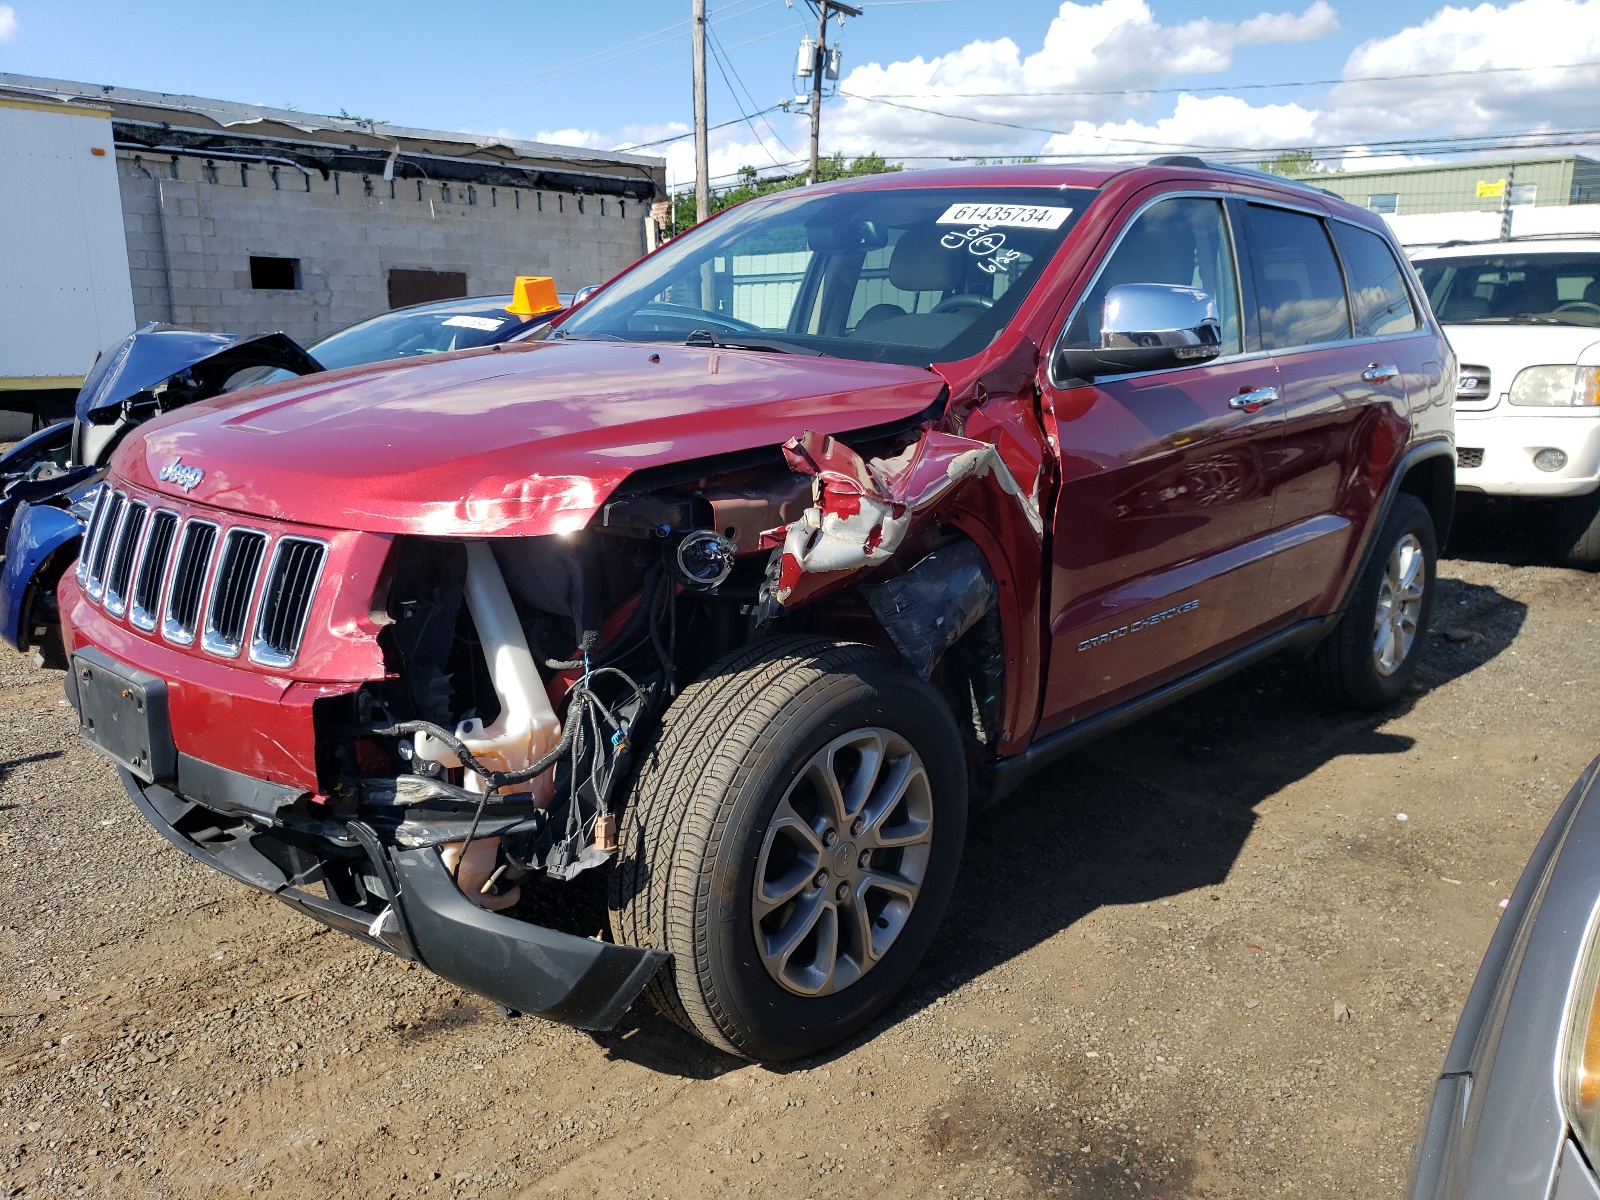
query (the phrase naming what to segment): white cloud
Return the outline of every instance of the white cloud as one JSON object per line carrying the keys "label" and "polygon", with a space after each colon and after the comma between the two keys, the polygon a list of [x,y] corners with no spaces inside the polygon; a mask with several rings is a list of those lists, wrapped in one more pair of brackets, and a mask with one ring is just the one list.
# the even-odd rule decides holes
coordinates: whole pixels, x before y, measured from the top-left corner
{"label": "white cloud", "polygon": [[[1318,40],[1340,28],[1328,0],[1314,0],[1300,12],[1265,12],[1236,23],[1199,19],[1169,26],[1157,21],[1145,0],[1106,0],[1082,4],[1063,2],[1034,50],[1008,37],[975,40],[939,56],[857,66],[840,84],[841,98],[825,110],[823,150],[913,157],[1114,154],[1140,157],[1205,148],[1257,151],[1321,144],[1355,147],[1327,156],[1329,166],[1403,165],[1416,159],[1373,155],[1376,143],[1411,137],[1589,126],[1600,69],[1555,70],[1552,65],[1600,61],[1600,0],[1518,0],[1439,9],[1420,22],[1366,41],[1347,56],[1340,83],[1324,93],[1160,94],[1151,91],[1230,70],[1241,48]],[[788,148],[758,122],[759,137],[743,123],[712,132],[711,174],[718,187],[747,165],[766,173],[806,152],[806,122],[793,114],[769,118]],[[688,132],[684,123],[635,126],[609,134],[579,129],[541,132],[539,138],[577,145],[624,147]],[[664,155],[673,187],[693,182],[693,140],[686,138],[644,152]],[[1267,55],[1260,55],[1257,77],[1282,78]],[[1433,78],[1372,81],[1370,77],[1419,74]]]}
{"label": "white cloud", "polygon": [[0,5],[0,42],[9,42],[15,39],[18,29],[19,23],[14,9],[8,5]]}
{"label": "white cloud", "polygon": [[[1169,105],[1143,88],[1229,69],[1239,47],[1317,39],[1338,28],[1336,12],[1321,0],[1299,13],[1263,13],[1235,25],[1204,19],[1162,27],[1141,0],[1104,0],[1091,6],[1064,3],[1037,52],[1024,55],[1009,38],[972,43],[943,56],[859,68],[841,85],[843,91],[895,100],[907,108],[847,99],[828,125],[830,142],[852,152],[964,155],[1124,153],[1140,155],[1192,148],[1266,149],[1314,144],[1356,145],[1409,137],[1587,126],[1600,69],[1554,70],[1552,64],[1600,61],[1600,0],[1514,0],[1501,6],[1443,7],[1422,22],[1363,43],[1347,57],[1341,82],[1311,104],[1304,100],[1252,103],[1240,96],[1179,94]],[[1464,72],[1435,78],[1362,82],[1364,77]],[[914,108],[981,118],[995,125],[917,112]],[[1344,154],[1352,166],[1372,153],[1358,148]],[[1107,95],[1049,95],[1062,92],[1111,92]]]}
{"label": "white cloud", "polygon": [[[1157,87],[1174,79],[1229,70],[1237,47],[1314,40],[1338,30],[1337,14],[1325,0],[1315,0],[1302,13],[1263,13],[1237,24],[1203,18],[1172,26],[1160,25],[1144,0],[1107,0],[1083,6],[1067,0],[1050,23],[1039,50],[1025,56],[1011,38],[974,41],[944,56],[856,67],[840,85],[847,101],[829,113],[829,141],[851,153],[883,148],[905,153],[1008,154],[1040,147],[1039,130],[1070,130],[1075,138],[1087,124],[1123,119],[1148,105],[1149,95],[1121,90]],[[1000,125],[930,115],[919,108],[980,118]],[[1060,92],[1106,92],[1101,95],[1064,95]],[[898,107],[862,97],[896,101]]]}
{"label": "white cloud", "polygon": [[595,149],[607,149],[611,147],[613,139],[595,130],[572,128],[566,128],[552,131],[544,130],[537,131],[531,140],[557,145]]}
{"label": "white cloud", "polygon": [[[1600,69],[1552,70],[1553,65],[1600,61],[1600,0],[1519,0],[1498,8],[1488,3],[1472,8],[1445,7],[1420,24],[1358,46],[1346,61],[1343,82],[1328,97],[1329,111],[1321,126],[1330,141],[1347,141],[1374,136],[1401,137],[1447,130],[1460,135],[1502,130],[1592,125],[1593,100]],[[1425,72],[1471,72],[1446,78],[1359,83],[1359,78]],[[1507,67],[1537,67],[1541,70],[1502,71]]]}
{"label": "white cloud", "polygon": [[1096,124],[1086,121],[1076,123],[1071,132],[1049,138],[1042,151],[1048,154],[1124,153],[1145,156],[1183,151],[1198,146],[1257,149],[1305,144],[1313,139],[1317,113],[1294,103],[1254,106],[1237,97],[1223,95],[1201,98],[1181,94],[1172,115],[1147,124],[1134,120]]}

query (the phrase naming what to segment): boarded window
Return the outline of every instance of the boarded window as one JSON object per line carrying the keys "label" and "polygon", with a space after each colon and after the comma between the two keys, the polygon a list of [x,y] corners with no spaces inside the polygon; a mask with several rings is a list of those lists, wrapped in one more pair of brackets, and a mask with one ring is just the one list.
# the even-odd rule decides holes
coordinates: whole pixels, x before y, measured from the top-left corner
{"label": "boarded window", "polygon": [[249,260],[252,290],[296,290],[300,288],[301,281],[300,260],[292,258],[261,256],[251,256]]}
{"label": "boarded window", "polygon": [[391,309],[435,301],[467,297],[467,276],[465,272],[438,271],[395,268],[388,272],[388,302]]}

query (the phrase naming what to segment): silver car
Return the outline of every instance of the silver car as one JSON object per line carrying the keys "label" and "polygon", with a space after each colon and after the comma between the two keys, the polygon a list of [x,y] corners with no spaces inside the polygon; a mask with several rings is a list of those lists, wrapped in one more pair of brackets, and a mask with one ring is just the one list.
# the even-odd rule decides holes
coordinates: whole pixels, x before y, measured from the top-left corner
{"label": "silver car", "polygon": [[1438,1079],[1416,1163],[1411,1196],[1421,1200],[1600,1200],[1600,1075],[1600,762],[1598,758],[1579,778],[1550,823],[1514,891],[1477,974]]}

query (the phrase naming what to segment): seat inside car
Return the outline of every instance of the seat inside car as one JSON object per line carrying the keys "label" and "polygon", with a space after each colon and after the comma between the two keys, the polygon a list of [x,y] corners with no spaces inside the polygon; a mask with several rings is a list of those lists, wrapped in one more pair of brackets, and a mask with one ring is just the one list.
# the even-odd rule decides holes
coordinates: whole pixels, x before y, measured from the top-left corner
{"label": "seat inside car", "polygon": [[911,292],[940,292],[946,297],[962,291],[964,255],[941,245],[941,239],[947,231],[932,224],[923,224],[907,229],[893,247],[889,267],[889,283],[897,290]]}

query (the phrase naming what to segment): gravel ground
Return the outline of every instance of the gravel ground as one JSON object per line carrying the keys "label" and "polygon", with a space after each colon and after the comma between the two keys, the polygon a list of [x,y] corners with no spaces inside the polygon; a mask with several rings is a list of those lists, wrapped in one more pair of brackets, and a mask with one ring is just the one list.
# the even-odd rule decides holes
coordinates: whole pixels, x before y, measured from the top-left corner
{"label": "gravel ground", "polygon": [[600,1038],[499,1011],[420,970],[323,929],[181,856],[137,817],[108,765],[78,742],[58,675],[0,655],[0,1195],[633,1196],[1181,1197],[1400,1195],[1431,1082],[1500,908],[1548,817],[1599,744],[1599,578],[1522,562],[1513,530],[1443,564],[1436,629],[1416,694],[1380,718],[1352,718],[1304,700],[1285,665],[1253,670],[1078,754],[974,822],[955,903],[932,953],[903,1001],[860,1037],[828,1056],[776,1071],[721,1058],[647,1011]]}

